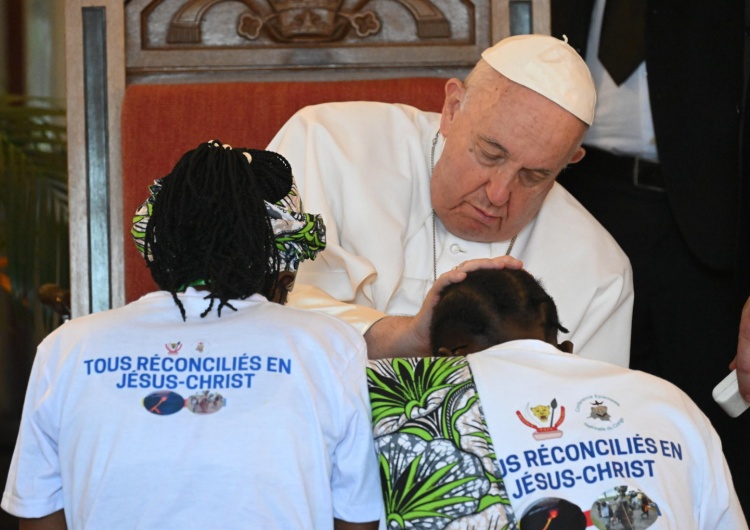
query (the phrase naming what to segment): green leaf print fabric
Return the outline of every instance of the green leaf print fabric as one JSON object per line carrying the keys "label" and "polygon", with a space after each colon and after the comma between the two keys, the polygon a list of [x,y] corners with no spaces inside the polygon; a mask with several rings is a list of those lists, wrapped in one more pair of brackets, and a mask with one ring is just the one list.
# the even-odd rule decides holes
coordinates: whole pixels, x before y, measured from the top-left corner
{"label": "green leaf print fabric", "polygon": [[370,361],[367,371],[374,433],[378,455],[388,529],[430,529],[515,530],[517,526],[495,459],[495,455],[471,372],[465,357],[444,358],[399,358]]}

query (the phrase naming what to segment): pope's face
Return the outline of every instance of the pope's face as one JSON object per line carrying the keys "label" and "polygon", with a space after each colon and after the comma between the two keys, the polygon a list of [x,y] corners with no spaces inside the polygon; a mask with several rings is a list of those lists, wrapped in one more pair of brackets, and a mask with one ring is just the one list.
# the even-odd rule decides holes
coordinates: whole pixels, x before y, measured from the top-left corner
{"label": "pope's face", "polygon": [[584,152],[579,143],[587,127],[583,122],[551,101],[527,88],[512,82],[493,71],[496,81],[471,88],[468,99],[461,104],[467,93],[463,83],[456,79],[448,81],[440,128],[445,140],[444,150],[435,166],[431,182],[432,207],[449,232],[466,240],[485,242],[505,241],[513,237],[536,216],[557,175],[567,164],[580,160]]}

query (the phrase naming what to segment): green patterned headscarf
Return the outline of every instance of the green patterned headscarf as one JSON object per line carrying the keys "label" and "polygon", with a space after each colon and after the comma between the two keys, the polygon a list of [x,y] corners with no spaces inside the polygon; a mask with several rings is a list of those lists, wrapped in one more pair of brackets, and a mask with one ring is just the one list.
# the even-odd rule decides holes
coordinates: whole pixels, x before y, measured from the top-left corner
{"label": "green patterned headscarf", "polygon": [[[297,271],[300,263],[306,259],[315,259],[316,255],[325,248],[326,243],[324,222],[320,215],[305,213],[296,185],[293,180],[289,194],[274,204],[264,201],[279,253],[280,271]],[[133,220],[131,234],[138,250],[145,259],[152,260],[151,254],[146,257],[144,250],[144,240],[148,224],[156,198],[162,186],[162,179],[157,179],[149,188],[150,196],[137,210]],[[243,151],[243,155],[248,159],[248,163],[252,164],[252,157],[250,153]],[[229,145],[224,145],[224,149],[231,149]]]}
{"label": "green patterned headscarf", "polygon": [[264,201],[268,215],[270,219],[281,263],[281,270],[294,271],[298,269],[300,262],[306,259],[315,259],[316,255],[326,247],[325,226],[321,216],[317,214],[310,214],[303,211],[302,202],[295,183],[293,183],[289,194],[274,204]]}

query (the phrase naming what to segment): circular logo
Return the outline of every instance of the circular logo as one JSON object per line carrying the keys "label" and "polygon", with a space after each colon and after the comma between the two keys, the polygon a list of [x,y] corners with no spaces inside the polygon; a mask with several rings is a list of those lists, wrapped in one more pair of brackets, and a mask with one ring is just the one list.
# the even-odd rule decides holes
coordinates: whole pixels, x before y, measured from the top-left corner
{"label": "circular logo", "polygon": [[143,405],[145,409],[153,414],[160,415],[171,415],[181,410],[185,405],[185,401],[183,397],[175,392],[169,391],[157,391],[146,396],[143,400]]}

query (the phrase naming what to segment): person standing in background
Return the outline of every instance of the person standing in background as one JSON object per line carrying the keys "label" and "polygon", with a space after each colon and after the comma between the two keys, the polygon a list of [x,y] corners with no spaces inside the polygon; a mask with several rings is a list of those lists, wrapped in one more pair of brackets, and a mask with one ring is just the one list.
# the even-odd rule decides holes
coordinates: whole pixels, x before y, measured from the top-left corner
{"label": "person standing in background", "polygon": [[739,264],[738,241],[740,194],[740,135],[743,83],[744,2],[699,2],[577,0],[552,3],[552,35],[567,36],[571,45],[585,58],[599,90],[595,121],[584,140],[585,159],[561,173],[559,181],[606,227],[630,258],[633,267],[635,297],[630,366],[667,379],[685,391],[708,416],[718,432],[745,512],[750,512],[750,477],[739,472],[750,465],[750,414],[732,420],[712,401],[711,390],[723,378],[737,349],[737,333],[742,303],[750,292],[738,281],[748,273]]}

